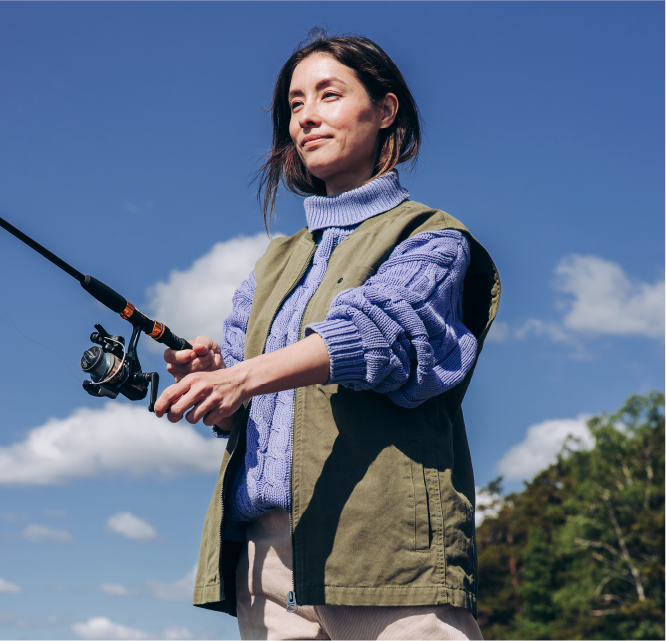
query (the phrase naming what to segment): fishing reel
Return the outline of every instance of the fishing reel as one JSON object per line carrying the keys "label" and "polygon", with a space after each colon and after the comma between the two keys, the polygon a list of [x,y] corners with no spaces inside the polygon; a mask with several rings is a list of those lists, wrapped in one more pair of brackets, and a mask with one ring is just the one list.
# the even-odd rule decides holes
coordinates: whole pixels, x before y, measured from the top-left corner
{"label": "fishing reel", "polygon": [[95,344],[83,353],[80,364],[81,369],[90,376],[91,380],[83,382],[83,387],[91,396],[115,399],[119,393],[132,401],[141,400],[146,397],[150,384],[150,398],[149,411],[153,413],[158,391],[159,377],[157,372],[143,373],[137,354],[137,345],[142,330],[140,326],[134,326],[127,350],[125,346],[125,339],[121,336],[109,335],[100,324],[95,324],[96,332],[91,333],[90,340]]}

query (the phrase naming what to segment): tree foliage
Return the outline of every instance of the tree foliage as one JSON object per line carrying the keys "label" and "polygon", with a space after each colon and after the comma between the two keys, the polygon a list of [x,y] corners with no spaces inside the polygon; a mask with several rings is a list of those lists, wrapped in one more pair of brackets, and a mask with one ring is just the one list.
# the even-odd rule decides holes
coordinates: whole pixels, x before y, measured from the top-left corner
{"label": "tree foliage", "polygon": [[491,499],[483,508],[489,514],[477,529],[479,576],[479,601],[478,622],[486,639],[664,639],[664,395],[655,391],[646,396],[632,396],[616,414],[596,416],[587,423],[596,445],[586,450],[574,438],[566,442],[555,463],[538,474],[521,492],[502,497],[499,478],[484,490]]}

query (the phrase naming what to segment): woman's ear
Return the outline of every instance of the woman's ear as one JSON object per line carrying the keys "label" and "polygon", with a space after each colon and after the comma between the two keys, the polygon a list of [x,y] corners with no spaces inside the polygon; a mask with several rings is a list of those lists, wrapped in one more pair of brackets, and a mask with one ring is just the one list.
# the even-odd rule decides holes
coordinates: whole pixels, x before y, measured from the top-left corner
{"label": "woman's ear", "polygon": [[387,93],[383,101],[382,121],[381,119],[380,129],[389,128],[393,123],[396,117],[399,106],[397,97],[392,93]]}

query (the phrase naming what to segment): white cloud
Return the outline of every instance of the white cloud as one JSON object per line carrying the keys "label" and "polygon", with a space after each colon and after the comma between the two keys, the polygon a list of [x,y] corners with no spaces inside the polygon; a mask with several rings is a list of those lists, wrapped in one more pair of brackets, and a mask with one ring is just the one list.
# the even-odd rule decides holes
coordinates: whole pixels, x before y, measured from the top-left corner
{"label": "white cloud", "polygon": [[111,596],[126,596],[130,594],[129,590],[120,584],[102,583],[97,586],[97,590]]}
{"label": "white cloud", "polygon": [[34,543],[49,542],[69,543],[73,541],[72,537],[68,532],[48,527],[35,524],[30,524],[21,533],[21,537]]}
{"label": "white cloud", "polygon": [[22,520],[27,520],[27,514],[7,513],[2,513],[0,516],[3,520],[10,522]]}
{"label": "white cloud", "polygon": [[179,626],[175,626],[170,628],[166,628],[162,631],[161,638],[167,640],[179,640],[186,639],[184,640],[193,639],[192,635],[188,629],[184,627]]}
{"label": "white cloud", "polygon": [[193,569],[180,579],[168,582],[162,582],[154,580],[146,581],[146,589],[153,597],[159,600],[176,601],[190,601],[193,593],[197,566],[195,565]]}
{"label": "white cloud", "polygon": [[269,240],[265,232],[249,237],[239,237],[215,244],[209,252],[196,260],[188,269],[171,271],[167,282],[159,282],[150,289],[148,309],[155,317],[168,325],[177,335],[192,339],[201,334],[207,335],[217,340],[221,337],[224,321],[232,309],[232,298],[235,291],[253,270],[256,262],[266,250]]}
{"label": "white cloud", "polygon": [[478,527],[486,517],[493,517],[497,515],[502,506],[503,498],[498,495],[491,495],[485,492],[483,488],[475,487],[475,494],[476,498],[475,501],[476,505],[475,516],[475,525]]}
{"label": "white cloud", "polygon": [[666,301],[664,280],[652,284],[630,279],[618,263],[590,255],[584,256],[573,254],[563,258],[555,269],[555,290],[574,296],[563,304],[564,315],[561,321],[545,321],[540,319],[530,318],[519,328],[512,330],[507,323],[495,321],[486,340],[493,342],[503,342],[512,337],[522,339],[532,335],[545,337],[554,342],[571,344],[581,349],[579,337],[608,335],[625,336],[632,335],[663,339]]}
{"label": "white cloud", "polygon": [[498,470],[506,480],[529,480],[540,471],[556,461],[556,456],[565,440],[570,435],[580,438],[584,446],[589,447],[593,445],[593,439],[586,424],[586,417],[580,416],[575,419],[563,419],[547,420],[532,426],[528,428],[526,438],[520,443],[511,448],[498,463]]}
{"label": "white cloud", "polygon": [[[97,590],[111,596],[127,596],[133,594],[146,594],[158,600],[169,601],[179,601],[190,602],[192,597],[196,573],[196,565],[180,579],[165,582],[154,580],[148,580],[139,586],[131,589],[119,584],[108,583],[98,584]],[[176,627],[170,630],[184,631],[185,628]],[[167,637],[164,638],[191,638],[186,636],[180,637]]]}
{"label": "white cloud", "polygon": [[115,640],[134,639],[138,640],[155,638],[153,636],[139,629],[128,627],[118,623],[114,623],[106,617],[94,617],[83,623],[76,623],[71,626],[72,631],[81,639],[102,640]]}
{"label": "white cloud", "polygon": [[174,476],[187,473],[214,473],[218,470],[226,443],[224,439],[205,438],[186,422],[171,424],[166,418],[158,419],[144,407],[111,400],[99,409],[79,408],[65,419],[51,419],[45,424],[30,431],[25,440],[6,447],[0,447],[0,485],[44,485],[57,484],[72,480],[122,472]]}
{"label": "white cloud", "polygon": [[129,512],[120,512],[110,517],[107,522],[107,528],[111,531],[133,540],[146,541],[154,539],[157,534],[154,528],[144,520],[135,516]]}
{"label": "white cloud", "polygon": [[131,628],[120,623],[115,623],[106,617],[94,617],[83,623],[75,623],[72,627],[72,632],[78,637],[87,641],[188,641],[193,638],[192,633],[186,628],[178,626],[166,628],[159,634],[152,634],[136,628]]}
{"label": "white cloud", "polygon": [[485,341],[492,342],[503,342],[507,341],[510,337],[511,331],[509,326],[506,322],[500,321],[495,320],[491,326]]}
{"label": "white cloud", "polygon": [[[50,616],[42,618],[26,619],[19,619],[11,612],[4,610],[0,610],[0,624],[11,625],[21,629],[51,627],[67,625],[68,622],[55,616]],[[30,638],[24,633],[20,635],[23,638]],[[15,638],[20,638],[19,636],[15,636]]]}
{"label": "white cloud", "polygon": [[22,592],[22,588],[18,585],[4,579],[0,577],[0,594],[18,594]]}
{"label": "white cloud", "polygon": [[563,320],[564,326],[571,330],[594,334],[629,335],[640,335],[653,338],[662,338],[664,333],[665,286],[663,280],[652,284],[631,280],[619,264],[594,256],[582,256],[573,254],[562,259],[555,271],[557,278],[556,288],[575,297]]}
{"label": "white cloud", "polygon": [[528,337],[531,333],[537,336],[544,336],[555,342],[559,342],[564,343],[571,342],[572,337],[563,330],[557,322],[548,322],[537,319],[528,319],[515,333],[516,338],[521,339]]}

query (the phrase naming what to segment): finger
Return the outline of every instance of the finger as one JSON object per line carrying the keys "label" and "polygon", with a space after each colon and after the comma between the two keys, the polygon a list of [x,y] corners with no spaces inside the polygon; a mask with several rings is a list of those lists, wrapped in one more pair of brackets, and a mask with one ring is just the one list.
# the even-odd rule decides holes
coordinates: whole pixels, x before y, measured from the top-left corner
{"label": "finger", "polygon": [[205,398],[204,398],[189,411],[185,417],[188,422],[195,424],[200,421],[203,417],[212,412],[219,411],[218,406],[220,399],[216,397],[216,395],[210,394]]}
{"label": "finger", "polygon": [[172,365],[168,363],[166,368],[168,373],[172,375],[177,383],[178,383],[186,376],[191,372],[187,370],[187,368]]}
{"label": "finger", "polygon": [[[206,404],[202,403],[197,412],[197,416],[200,416],[203,423],[209,427],[222,422],[236,414],[243,405],[240,401],[229,403],[229,398],[224,399],[212,397],[211,402]],[[229,425],[229,429],[231,429],[232,421]]]}
{"label": "finger", "polygon": [[[216,357],[215,353],[209,349],[204,355],[197,355],[191,362],[189,366],[192,371],[199,371],[210,368],[214,364]],[[219,359],[219,355],[217,358]]]}
{"label": "finger", "polygon": [[190,362],[197,356],[196,352],[192,349],[180,350],[178,351],[167,348],[164,352],[163,357],[165,362],[180,365],[185,364]]}
{"label": "finger", "polygon": [[177,351],[170,349],[166,349],[164,353],[164,360],[168,363],[179,365],[184,365],[188,364],[197,358],[206,357],[210,355],[201,369],[207,367],[213,362],[215,354],[221,354],[221,349],[218,343],[209,337],[204,335],[200,335],[194,340],[188,341],[193,345],[193,350],[183,350]]}
{"label": "finger", "polygon": [[220,407],[219,404],[213,404],[210,410],[203,416],[202,420],[203,424],[210,427],[216,424],[222,424],[227,423],[228,430],[230,430],[234,421],[228,422],[225,420],[234,417],[238,410],[238,408],[234,409],[229,407]]}
{"label": "finger", "polygon": [[218,393],[212,393],[200,403],[192,414],[192,422],[197,422],[207,416],[209,417],[213,416],[217,417],[212,422],[204,424],[211,426],[217,421],[228,416],[236,412],[229,405],[229,399],[223,397]]}
{"label": "finger", "polygon": [[164,390],[158,399],[154,407],[155,414],[160,418],[167,412],[174,402],[190,389],[190,381],[182,381],[170,386]]}
{"label": "finger", "polygon": [[176,422],[180,421],[187,410],[205,399],[210,390],[206,386],[200,385],[191,387],[190,390],[174,402],[170,408],[167,417],[170,422]]}
{"label": "finger", "polygon": [[200,357],[205,356],[211,352],[210,348],[206,345],[205,345],[198,343],[194,343],[193,346],[193,351],[194,351],[196,355]]}
{"label": "finger", "polygon": [[194,348],[195,347],[194,343],[201,345],[214,352],[219,354],[221,351],[219,344],[215,341],[209,337],[205,335],[198,335],[193,344]]}
{"label": "finger", "polygon": [[201,358],[197,357],[189,363],[184,365],[177,365],[169,363],[166,365],[167,372],[174,376],[178,382],[187,375],[203,371],[211,371],[220,367],[219,358],[217,363],[212,352],[208,352],[207,356]]}
{"label": "finger", "polygon": [[185,419],[190,423],[194,425],[200,420],[200,415],[199,408],[206,402],[206,398],[204,400],[196,404],[189,410],[185,416]]}
{"label": "finger", "polygon": [[202,420],[203,424],[209,427],[211,427],[216,424],[222,422],[223,418],[224,418],[218,410],[213,409],[204,416]]}

